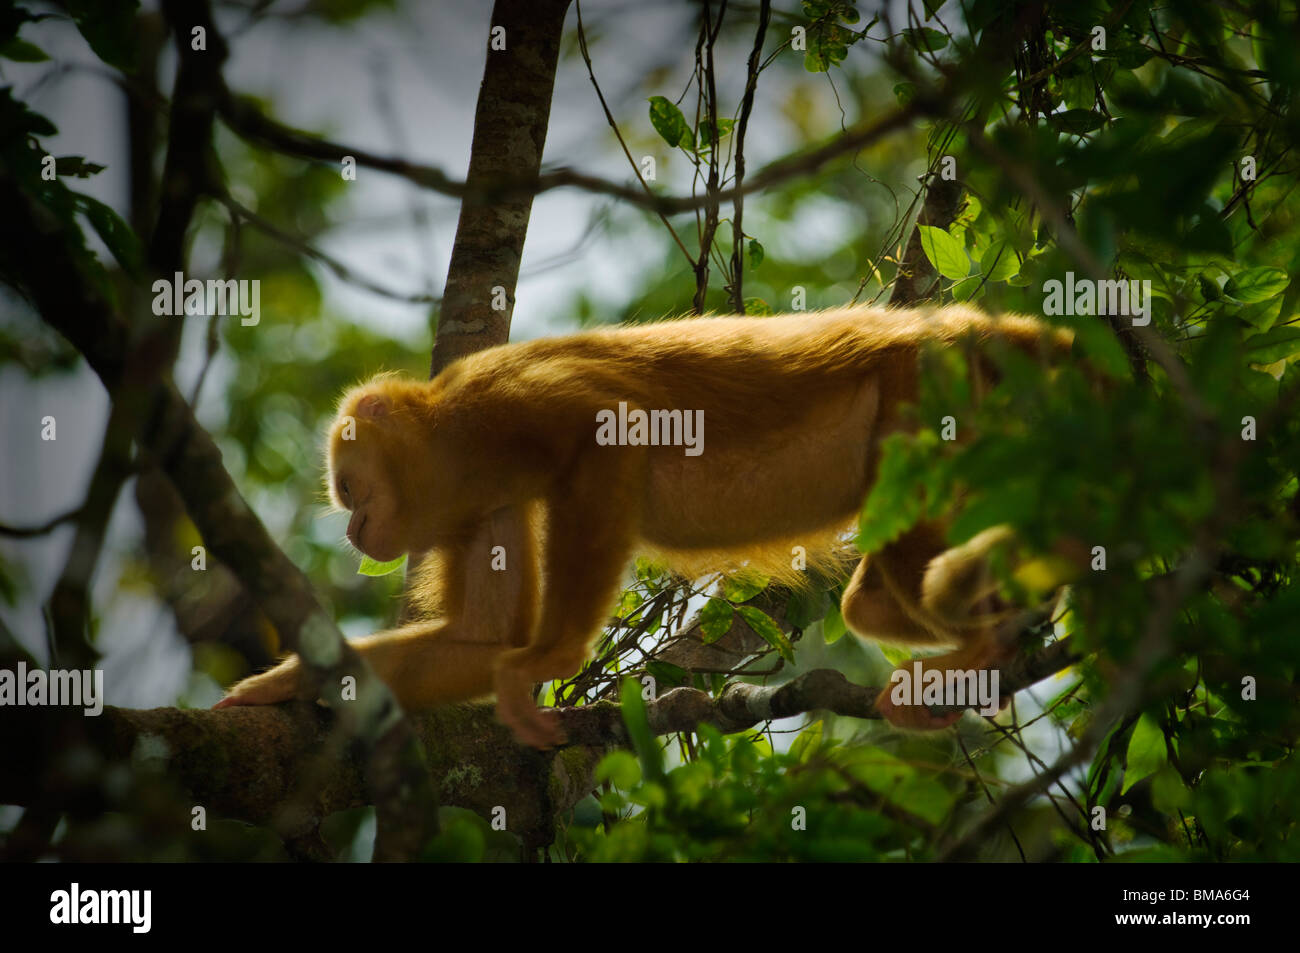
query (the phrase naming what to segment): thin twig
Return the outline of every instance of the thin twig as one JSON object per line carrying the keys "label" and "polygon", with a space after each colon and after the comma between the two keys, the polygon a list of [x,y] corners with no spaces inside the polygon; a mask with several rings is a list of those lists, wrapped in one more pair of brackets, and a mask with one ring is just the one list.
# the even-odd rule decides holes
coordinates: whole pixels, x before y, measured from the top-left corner
{"label": "thin twig", "polygon": [[441,299],[431,294],[407,294],[395,291],[357,274],[351,268],[299,238],[281,229],[258,214],[239,203],[227,194],[216,197],[230,212],[277,240],[303,255],[324,265],[340,279],[379,295],[405,303],[414,304],[435,304]]}
{"label": "thin twig", "polygon": [[[745,171],[744,142],[755,94],[763,45],[771,13],[771,0],[760,0],[759,21],[754,42],[748,62],[748,78],[735,137],[735,166],[734,185],[739,188],[743,186]],[[744,195],[742,191],[733,199],[733,246],[731,263],[732,299],[733,310],[739,314],[745,313],[743,290],[744,231],[742,226]]]}
{"label": "thin twig", "polygon": [[[581,2],[575,3],[577,20],[579,48],[587,69],[589,77],[600,103],[605,116],[633,170],[638,182],[648,196],[653,198],[654,194],[642,176],[640,170],[625,141],[594,75],[594,70],[587,44],[581,12]],[[694,267],[694,259],[663,211],[658,211],[657,215],[689,263]]]}

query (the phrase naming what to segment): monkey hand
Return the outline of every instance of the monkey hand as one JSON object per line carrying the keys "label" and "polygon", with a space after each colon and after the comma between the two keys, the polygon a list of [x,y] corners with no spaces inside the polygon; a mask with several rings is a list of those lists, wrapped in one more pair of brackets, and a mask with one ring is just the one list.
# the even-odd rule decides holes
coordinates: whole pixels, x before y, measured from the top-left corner
{"label": "monkey hand", "polygon": [[226,696],[213,706],[214,710],[228,707],[272,704],[293,699],[296,694],[299,678],[300,665],[297,656],[292,656],[268,671],[243,679],[228,690]]}
{"label": "monkey hand", "polygon": [[531,697],[528,684],[509,671],[499,670],[496,709],[498,720],[512,731],[518,742],[540,749],[547,749],[564,743],[566,736],[561,726],[558,713],[553,709],[543,709],[538,707]]}

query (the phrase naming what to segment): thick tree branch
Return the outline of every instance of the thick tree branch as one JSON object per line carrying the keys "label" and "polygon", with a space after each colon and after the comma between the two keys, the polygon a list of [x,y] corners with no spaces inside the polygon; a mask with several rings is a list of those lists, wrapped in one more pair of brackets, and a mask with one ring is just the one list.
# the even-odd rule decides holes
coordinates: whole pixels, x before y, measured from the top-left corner
{"label": "thick tree branch", "polygon": [[[346,749],[322,766],[316,753],[331,745],[333,715],[319,705],[298,702],[218,711],[165,709],[133,710],[106,707],[100,717],[86,718],[76,709],[14,708],[0,722],[0,743],[9,769],[0,776],[0,803],[112,810],[98,781],[80,782],[47,752],[64,748],[70,727],[83,732],[98,754],[109,760],[130,758],[147,735],[154,749],[164,752],[159,770],[213,814],[270,827],[290,839],[314,830],[328,814],[369,803],[365,763]],[[603,701],[559,712],[571,743],[559,751],[540,753],[518,746],[487,704],[449,706],[410,716],[431,768],[442,780],[442,803],[488,814],[496,807],[505,807],[508,828],[534,849],[552,842],[554,816],[572,807],[592,790],[594,769],[608,749],[630,743],[619,705]],[[851,684],[837,670],[817,669],[776,687],[734,683],[717,699],[696,689],[676,688],[646,706],[651,729],[657,736],[689,731],[706,722],[732,734],[764,722],[820,709],[859,718],[878,718],[873,702],[881,689]],[[1002,689],[1010,694],[1069,666],[1078,658],[1066,639],[1004,669]],[[318,772],[318,782],[303,792],[298,780],[309,772]]]}
{"label": "thick tree branch", "polygon": [[[66,808],[97,814],[110,810],[130,810],[132,806],[115,803],[100,774],[78,775],[66,759],[49,757],[51,751],[67,751],[76,733],[104,760],[133,762],[133,770],[150,770],[139,762],[142,742],[156,753],[160,781],[176,785],[193,803],[204,806],[212,816],[240,820],[272,829],[287,840],[313,836],[322,819],[335,812],[374,803],[373,760],[350,748],[337,748],[337,719],[324,707],[302,701],[273,706],[210,710],[104,708],[100,717],[84,717],[78,709],[38,707],[9,708],[0,723],[0,747],[5,753],[6,770],[0,773],[0,803]],[[569,809],[593,789],[592,773],[604,750],[582,748],[546,753],[520,748],[486,705],[451,706],[409,717],[432,772],[439,778],[442,803],[490,815],[495,807],[504,807],[508,831],[518,834],[529,848],[540,848],[553,841],[555,813]]]}

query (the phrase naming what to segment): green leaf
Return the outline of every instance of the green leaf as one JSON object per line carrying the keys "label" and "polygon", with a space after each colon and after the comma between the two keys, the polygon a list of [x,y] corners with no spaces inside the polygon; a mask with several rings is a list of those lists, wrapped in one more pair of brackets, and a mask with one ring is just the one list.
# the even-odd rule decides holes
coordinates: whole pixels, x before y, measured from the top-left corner
{"label": "green leaf", "polygon": [[624,678],[621,688],[621,701],[623,717],[632,746],[640,762],[642,777],[651,780],[660,780],[663,776],[662,751],[649,726],[645,702],[641,694],[641,685],[633,678]]}
{"label": "green leaf", "polygon": [[791,592],[786,604],[785,619],[791,626],[803,629],[813,624],[823,618],[831,606],[831,601],[824,591],[799,588]]}
{"label": "green leaf", "polygon": [[1049,119],[1053,126],[1065,133],[1076,135],[1082,135],[1100,128],[1105,123],[1105,117],[1095,111],[1084,109],[1072,109],[1060,113],[1052,114]]}
{"label": "green leaf", "polygon": [[840,608],[837,604],[832,606],[822,621],[823,625],[823,636],[825,644],[832,644],[838,641],[846,633],[847,629],[841,613]]}
{"label": "green leaf", "polygon": [[688,677],[687,671],[679,666],[662,660],[652,659],[646,663],[645,667],[648,674],[654,677],[658,686],[678,687],[684,684]]}
{"label": "green leaf", "polygon": [[444,822],[439,834],[425,846],[420,855],[421,861],[435,863],[474,863],[482,860],[486,847],[486,839],[482,826],[482,820],[478,818],[472,819],[458,817],[449,822]]}
{"label": "green leaf", "polygon": [[750,239],[747,245],[749,265],[751,268],[755,268],[764,261],[765,252],[763,246],[755,239]]}
{"label": "green leaf", "polygon": [[[1235,309],[1236,317],[1254,328],[1259,332],[1267,331],[1280,321],[1285,298],[1280,295],[1261,302],[1249,303],[1243,303]],[[1294,314],[1287,319],[1294,320]]]}
{"label": "green leaf", "polygon": [[918,774],[905,780],[889,793],[890,800],[904,810],[927,821],[933,825],[939,825],[947,818],[956,798],[956,793],[946,787],[935,778]]}
{"label": "green leaf", "polygon": [[601,760],[594,774],[594,781],[598,785],[607,781],[625,791],[630,791],[640,783],[642,775],[640,764],[631,752],[620,750],[611,753]]}
{"label": "green leaf", "polygon": [[38,136],[56,135],[58,129],[44,116],[29,109],[26,104],[13,98],[11,89],[7,87],[0,87],[0,143],[21,143],[27,135]]}
{"label": "green leaf", "polygon": [[776,623],[765,613],[753,606],[739,606],[736,610],[751,628],[770,645],[777,650],[781,657],[792,664],[794,660],[792,645]]}
{"label": "green leaf", "polygon": [[819,719],[808,726],[802,731],[790,746],[789,753],[801,763],[808,763],[820,747],[823,735],[823,721]]}
{"label": "green leaf", "polygon": [[831,2],[804,5],[805,12],[812,20],[807,29],[804,67],[809,72],[827,72],[830,67],[844,61],[849,48],[864,37],[866,30],[860,32],[849,29],[838,22],[857,23],[859,15],[852,3],[841,0],[831,0]]}
{"label": "green leaf", "polygon": [[1289,275],[1283,269],[1272,267],[1259,267],[1249,269],[1231,277],[1223,289],[1226,294],[1240,301],[1248,303],[1262,302],[1281,294],[1289,284]]}
{"label": "green leaf", "polygon": [[638,589],[631,588],[625,590],[620,596],[616,609],[616,614],[630,622],[636,622],[632,617],[632,613],[645,602],[642,594]]}
{"label": "green leaf", "polygon": [[19,38],[15,37],[0,46],[0,57],[19,62],[41,62],[49,60],[49,55],[33,44]]}
{"label": "green leaf", "polygon": [[757,297],[749,297],[744,300],[745,314],[751,316],[769,316],[775,313],[771,307],[764,299]]}
{"label": "green leaf", "polygon": [[705,605],[700,613],[701,631],[701,639],[706,645],[715,642],[728,632],[732,624],[733,614],[732,606],[725,600],[712,597]]}
{"label": "green leaf", "polygon": [[936,226],[918,225],[921,235],[921,242],[923,250],[930,262],[941,275],[954,280],[966,277],[970,272],[971,263],[962,244],[945,230]]}
{"label": "green leaf", "polygon": [[1092,76],[1085,72],[1081,72],[1077,75],[1071,76],[1062,82],[1062,97],[1068,109],[1090,109],[1096,104],[1096,87]]}
{"label": "green leaf", "polygon": [[893,87],[893,91],[900,105],[906,106],[914,99],[916,92],[916,87],[914,83],[908,82],[900,82]]}
{"label": "green leaf", "polygon": [[142,269],[143,255],[141,244],[130,226],[110,207],[88,196],[75,193],[74,200],[79,210],[83,213],[115,258],[128,273],[137,274]]}
{"label": "green leaf", "polygon": [[374,577],[387,575],[401,569],[407,561],[407,556],[403,555],[393,560],[381,563],[363,554],[357,574]]}
{"label": "green leaf", "polygon": [[1223,295],[1223,291],[1212,277],[1206,274],[1201,274],[1197,276],[1198,287],[1203,298],[1207,301],[1215,301],[1220,299]]}
{"label": "green leaf", "polygon": [[[139,6],[138,0],[67,0],[66,5],[78,29],[97,56],[106,63],[127,72],[134,72],[136,65],[136,12]],[[209,46],[214,40],[210,37]]]}
{"label": "green leaf", "polygon": [[1159,770],[1167,761],[1167,751],[1164,734],[1158,722],[1149,715],[1143,714],[1134,729],[1128,745],[1123,787],[1120,793],[1124,794],[1135,784]]}
{"label": "green leaf", "polygon": [[1153,51],[1137,43],[1128,43],[1112,50],[1098,53],[1099,57],[1112,57],[1121,68],[1131,70],[1139,68],[1156,53]]}
{"label": "green leaf", "polygon": [[1178,772],[1171,765],[1166,765],[1153,776],[1151,790],[1153,803],[1157,809],[1171,816],[1176,815],[1179,810],[1188,808],[1192,797]]}
{"label": "green leaf", "polygon": [[1019,263],[1012,247],[1005,241],[998,241],[991,244],[985,251],[980,259],[980,271],[989,282],[1005,280],[1016,274],[1019,270]]}
{"label": "green leaf", "polygon": [[1278,326],[1263,334],[1256,335],[1246,340],[1246,358],[1251,363],[1265,365],[1287,358],[1300,351],[1300,326]]}
{"label": "green leaf", "polygon": [[753,598],[767,586],[770,580],[766,575],[750,572],[741,572],[727,578],[723,583],[723,596],[729,601],[735,603],[745,602]]}
{"label": "green leaf", "polygon": [[1076,321],[1072,326],[1078,345],[1094,365],[1113,378],[1124,379],[1130,372],[1129,359],[1114,333],[1104,321]]}
{"label": "green leaf", "polygon": [[905,40],[915,49],[920,52],[933,52],[944,48],[949,43],[949,38],[946,34],[934,29],[926,27],[906,29],[902,34]]}
{"label": "green leaf", "polygon": [[878,474],[860,513],[858,544],[863,553],[874,552],[912,526],[925,512],[923,473],[929,472],[932,478],[939,475],[934,455],[939,443],[938,435],[928,429],[914,435],[892,434],[881,441]]}
{"label": "green leaf", "polygon": [[921,773],[912,765],[881,749],[873,747],[843,749],[834,756],[852,776],[908,813],[921,817],[933,824],[940,824],[952,807],[957,793],[946,788],[932,776]]}
{"label": "green leaf", "polygon": [[957,281],[950,289],[954,300],[959,302],[968,300],[987,283],[981,275],[974,275]]}
{"label": "green leaf", "polygon": [[693,147],[694,138],[690,128],[679,108],[663,96],[654,96],[649,99],[649,118],[656,131],[671,145],[689,149]]}
{"label": "green leaf", "polygon": [[716,138],[713,134],[712,124],[706,119],[700,124],[700,146],[712,146],[719,140],[731,133],[735,120],[728,118],[719,117],[717,121],[719,134]]}
{"label": "green leaf", "polygon": [[58,176],[66,176],[82,178],[88,178],[104,170],[106,166],[88,161],[82,156],[69,155],[56,157],[56,168]]}

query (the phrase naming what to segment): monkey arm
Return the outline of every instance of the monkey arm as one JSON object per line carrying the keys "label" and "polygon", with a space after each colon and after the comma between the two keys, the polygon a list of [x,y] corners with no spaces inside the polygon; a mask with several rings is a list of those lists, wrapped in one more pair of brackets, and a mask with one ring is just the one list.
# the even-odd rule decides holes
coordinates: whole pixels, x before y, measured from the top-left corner
{"label": "monkey arm", "polygon": [[[464,540],[447,546],[441,554],[436,581],[446,614],[444,619],[416,623],[351,642],[405,708],[415,709],[492,694],[494,667],[503,650],[526,644],[536,623],[536,557],[527,507],[505,507],[491,515]],[[267,704],[290,700],[297,692],[301,664],[294,655],[273,668],[237,683],[215,707]]]}
{"label": "monkey arm", "polygon": [[[537,747],[549,747],[565,740],[554,712],[538,710],[530,694],[534,683],[574,674],[588,657],[590,639],[599,631],[619,588],[620,579],[633,550],[645,477],[646,456],[644,447],[589,447],[572,466],[565,479],[553,488],[546,502],[548,528],[545,545],[546,584],[543,590],[539,624],[526,644],[503,653],[496,663],[495,682],[498,719],[513,729],[519,740]],[[604,506],[593,506],[591,501],[604,498]]]}
{"label": "monkey arm", "polygon": [[[500,644],[468,640],[455,627],[443,622],[424,622],[378,633],[350,643],[389,687],[404,708],[416,709],[430,707],[435,704],[482,697],[491,694],[494,662],[506,646]],[[267,671],[245,679],[230,688],[226,696],[214,708],[278,703],[295,698],[302,668],[296,654]],[[332,691],[327,688],[322,694],[328,699]]]}

